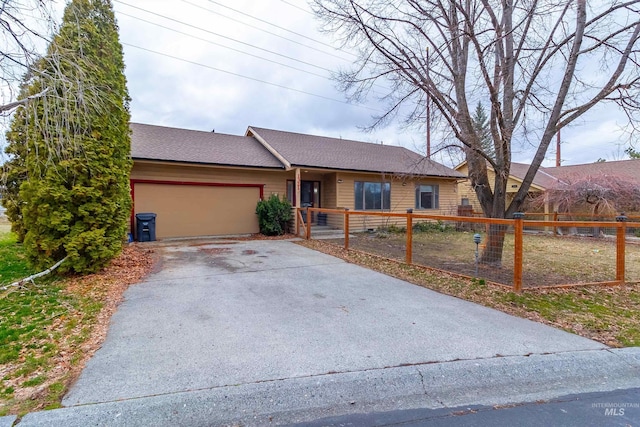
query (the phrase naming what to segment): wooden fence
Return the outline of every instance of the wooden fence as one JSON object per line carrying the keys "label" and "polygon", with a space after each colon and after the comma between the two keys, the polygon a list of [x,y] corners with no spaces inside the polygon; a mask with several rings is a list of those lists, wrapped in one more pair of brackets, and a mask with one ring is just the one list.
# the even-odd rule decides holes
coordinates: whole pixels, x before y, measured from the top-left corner
{"label": "wooden fence", "polygon": [[[409,265],[413,264],[413,244],[414,224],[418,221],[441,221],[450,224],[457,224],[466,223],[477,224],[479,229],[497,227],[503,230],[513,230],[513,275],[512,286],[514,291],[519,292],[523,289],[523,261],[525,228],[538,227],[547,230],[554,230],[558,227],[578,227],[605,228],[609,230],[615,230],[615,277],[608,280],[598,280],[589,284],[617,285],[626,283],[625,278],[627,235],[627,229],[631,227],[640,229],[640,222],[628,222],[626,217],[622,216],[617,217],[615,222],[607,221],[561,221],[539,220],[524,220],[525,214],[516,214],[513,219],[500,219],[479,217],[436,215],[417,213],[410,209],[405,213],[370,211],[353,211],[345,209],[303,208],[297,208],[296,235],[300,235],[301,229],[306,239],[311,239],[313,224],[304,221],[304,218],[310,218],[312,212],[344,216],[344,248],[348,250],[350,245],[350,218],[356,216],[382,216],[406,223],[405,263]],[[573,286],[586,283],[568,283],[559,286]],[[306,215],[302,216],[302,211],[306,211]],[[549,260],[550,264],[556,260]]]}

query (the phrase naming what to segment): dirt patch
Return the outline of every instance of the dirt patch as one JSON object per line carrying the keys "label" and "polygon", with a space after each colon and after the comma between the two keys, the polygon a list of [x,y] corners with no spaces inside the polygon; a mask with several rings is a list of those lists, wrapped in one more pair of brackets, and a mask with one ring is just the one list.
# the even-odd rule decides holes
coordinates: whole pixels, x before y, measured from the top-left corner
{"label": "dirt patch", "polygon": [[242,253],[242,255],[253,255],[257,253],[255,250],[243,250]]}

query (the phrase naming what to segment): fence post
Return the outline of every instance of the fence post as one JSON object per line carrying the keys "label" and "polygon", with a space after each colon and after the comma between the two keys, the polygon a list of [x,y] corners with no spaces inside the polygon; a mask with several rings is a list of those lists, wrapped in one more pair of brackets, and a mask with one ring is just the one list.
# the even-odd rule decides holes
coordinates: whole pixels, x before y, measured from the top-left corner
{"label": "fence post", "polygon": [[625,279],[625,259],[626,229],[626,225],[627,217],[622,213],[616,217],[616,221],[620,223],[617,229],[616,248],[616,280],[624,283]]}
{"label": "fence post", "polygon": [[311,222],[309,214],[309,207],[307,207],[306,210],[306,240],[310,240],[311,234]]}
{"label": "fence post", "polygon": [[411,265],[412,263],[412,219],[413,209],[407,209],[407,215],[406,226],[407,230],[406,247],[406,264]]}
{"label": "fence post", "polygon": [[294,207],[295,217],[295,233],[296,237],[299,237],[300,226],[299,215],[299,209]]}
{"label": "fence post", "polygon": [[[558,221],[558,212],[554,210],[553,221],[557,223]],[[554,223],[553,232],[553,233],[555,237],[558,233],[557,225],[556,227]]]}
{"label": "fence post", "polygon": [[523,219],[526,214],[519,212],[513,213],[514,225],[514,292],[521,292],[522,288],[523,262]]}
{"label": "fence post", "polygon": [[344,241],[344,246],[345,250],[349,250],[349,209],[345,207],[344,212],[345,210],[344,217],[344,230],[345,234]]}

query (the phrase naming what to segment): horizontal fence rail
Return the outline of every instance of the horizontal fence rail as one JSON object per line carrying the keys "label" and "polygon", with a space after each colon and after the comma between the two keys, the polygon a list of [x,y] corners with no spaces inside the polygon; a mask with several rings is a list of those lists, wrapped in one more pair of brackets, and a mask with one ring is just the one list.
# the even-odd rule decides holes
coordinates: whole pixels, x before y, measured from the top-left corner
{"label": "horizontal fence rail", "polygon": [[[626,217],[618,216],[617,221],[566,220],[562,221],[525,219],[525,214],[515,214],[513,220],[472,216],[432,215],[409,210],[405,213],[377,211],[352,211],[348,209],[296,208],[296,233],[300,236],[300,225],[304,228],[305,239],[313,238],[314,225],[306,219],[317,218],[319,213],[324,214],[323,224],[330,228],[344,231],[343,238],[332,238],[329,242],[341,245],[346,249],[356,249],[406,263],[508,286],[519,293],[523,288],[572,286],[590,284],[612,285],[640,281],[640,237],[628,232],[640,229],[640,222],[628,222]],[[585,234],[558,233],[559,229],[592,230],[591,237]]]}

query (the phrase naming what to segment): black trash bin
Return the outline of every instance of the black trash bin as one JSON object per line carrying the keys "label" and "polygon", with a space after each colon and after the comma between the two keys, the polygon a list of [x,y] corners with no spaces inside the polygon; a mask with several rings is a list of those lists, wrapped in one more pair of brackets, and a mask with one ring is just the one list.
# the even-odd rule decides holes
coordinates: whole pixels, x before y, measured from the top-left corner
{"label": "black trash bin", "polygon": [[320,226],[326,226],[327,224],[327,214],[325,213],[318,213],[317,218],[317,225]]}
{"label": "black trash bin", "polygon": [[136,216],[136,234],[138,242],[155,241],[156,239],[156,213],[137,213]]}

